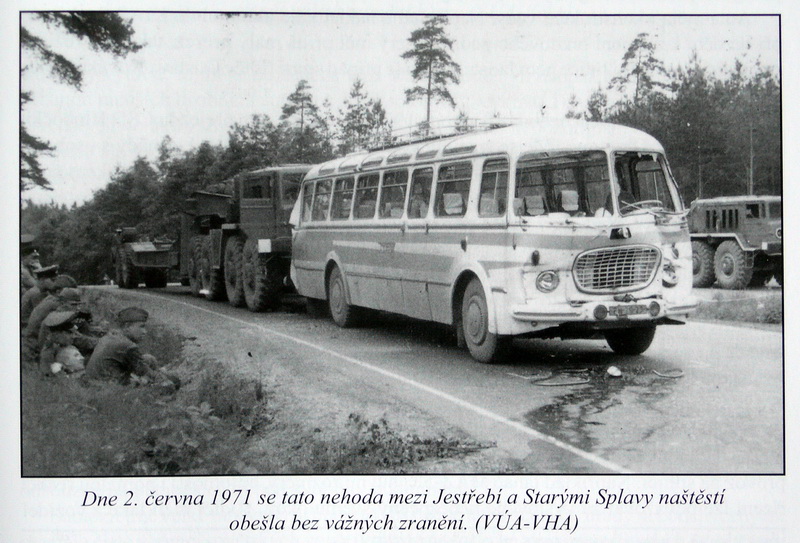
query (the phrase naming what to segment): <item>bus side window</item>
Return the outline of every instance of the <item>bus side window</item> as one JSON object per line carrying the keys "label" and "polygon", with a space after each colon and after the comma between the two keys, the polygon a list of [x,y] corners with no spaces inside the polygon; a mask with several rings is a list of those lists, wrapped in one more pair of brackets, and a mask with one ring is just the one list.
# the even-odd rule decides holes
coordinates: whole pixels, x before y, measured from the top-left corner
{"label": "bus side window", "polygon": [[374,218],[376,208],[379,177],[378,173],[377,174],[363,175],[358,178],[355,194],[354,218]]}
{"label": "bus side window", "polygon": [[345,220],[350,217],[351,207],[353,196],[354,178],[350,177],[348,178],[340,178],[335,181],[332,199],[331,216],[331,220]]}
{"label": "bus side window", "polygon": [[472,164],[467,162],[439,166],[439,175],[437,183],[434,211],[436,217],[460,217],[465,215],[470,187]]}
{"label": "bus side window", "polygon": [[331,180],[325,180],[317,183],[312,209],[312,220],[318,220],[323,221],[328,220],[328,215],[330,200]]}
{"label": "bus side window", "polygon": [[515,194],[515,213],[519,216],[536,216],[550,212],[547,205],[547,190],[541,170],[532,162],[520,162],[517,168],[517,178]]}
{"label": "bus side window", "polygon": [[411,189],[411,193],[408,204],[407,212],[408,218],[426,218],[429,205],[433,172],[432,168],[422,168],[414,171],[412,176]]}
{"label": "bus side window", "polygon": [[494,160],[487,160],[484,165],[480,191],[479,207],[478,211],[480,216],[485,217],[497,217],[505,214],[508,182],[508,161],[505,159],[496,159]]}
{"label": "bus side window", "polygon": [[304,184],[303,192],[302,221],[307,221],[311,220],[311,214],[312,204],[314,192],[315,183],[310,181]]}
{"label": "bus side window", "polygon": [[405,192],[408,178],[408,174],[407,170],[384,172],[383,183],[383,187],[381,191],[379,211],[380,218],[400,218],[403,214],[403,207],[405,200]]}

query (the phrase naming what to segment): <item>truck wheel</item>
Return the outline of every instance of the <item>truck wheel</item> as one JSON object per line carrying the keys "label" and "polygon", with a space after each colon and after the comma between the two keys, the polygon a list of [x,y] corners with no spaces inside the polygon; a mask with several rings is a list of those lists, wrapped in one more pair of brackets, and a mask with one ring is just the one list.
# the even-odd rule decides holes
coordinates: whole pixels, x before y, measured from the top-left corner
{"label": "truck wheel", "polygon": [[728,240],[720,244],[716,250],[714,262],[715,273],[717,281],[722,288],[731,289],[743,289],[749,284],[753,271],[752,266],[748,266],[745,253],[741,248],[736,241]]}
{"label": "truck wheel", "polygon": [[201,266],[201,279],[203,288],[206,292],[206,298],[210,300],[221,300],[225,298],[225,284],[222,269],[213,269],[212,262],[213,245],[211,236],[207,236],[203,241],[202,247]]}
{"label": "truck wheel", "polygon": [[151,269],[144,272],[144,281],[147,288],[164,288],[167,283],[167,276],[168,272],[166,270],[156,269]]}
{"label": "truck wheel", "polygon": [[191,289],[192,295],[199,297],[201,294],[202,286],[201,273],[201,256],[203,240],[203,236],[194,236],[191,240],[189,271],[189,285]]}
{"label": "truck wheel", "polygon": [[113,258],[114,258],[114,262],[115,280],[117,286],[122,288],[122,280],[123,278],[121,257],[120,253],[116,253]]}
{"label": "truck wheel", "polygon": [[489,332],[488,316],[489,312],[482,284],[478,279],[474,277],[468,285],[464,292],[461,310],[461,320],[460,325],[466,345],[472,357],[480,362],[489,363],[495,362],[497,358],[499,343],[497,335]]}
{"label": "truck wheel", "polygon": [[243,245],[241,273],[245,303],[250,311],[257,312],[278,307],[280,303],[280,296],[281,282],[278,271],[273,262],[262,264],[258,249],[257,240],[249,239]]}
{"label": "truck wheel", "polygon": [[121,261],[122,261],[121,268],[121,274],[122,276],[120,284],[123,288],[134,289],[138,287],[139,279],[136,267],[133,263],[133,258],[132,251],[127,248],[122,250]]}
{"label": "truck wheel", "polygon": [[353,306],[348,303],[345,282],[340,270],[338,266],[334,266],[329,276],[327,285],[328,299],[328,305],[331,317],[337,325],[343,328],[348,328],[356,326],[359,322],[360,318],[359,308]]}
{"label": "truck wheel", "polygon": [[244,242],[240,236],[232,236],[227,239],[225,247],[224,264],[224,270],[225,288],[229,304],[235,307],[243,307],[245,303],[243,284],[241,272],[243,248]]}
{"label": "truck wheel", "polygon": [[639,355],[649,348],[655,336],[656,327],[654,326],[639,327],[626,329],[608,330],[603,333],[609,346],[615,353],[625,355]]}
{"label": "truck wheel", "polygon": [[692,248],[693,278],[693,287],[698,288],[706,288],[711,286],[714,281],[714,250],[708,243],[701,241],[692,241]]}

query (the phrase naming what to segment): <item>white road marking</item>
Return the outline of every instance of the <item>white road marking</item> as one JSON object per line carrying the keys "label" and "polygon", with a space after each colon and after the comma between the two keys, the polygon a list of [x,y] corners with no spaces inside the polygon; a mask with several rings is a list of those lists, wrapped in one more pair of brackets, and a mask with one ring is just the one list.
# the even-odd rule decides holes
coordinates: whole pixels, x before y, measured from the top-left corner
{"label": "white road marking", "polygon": [[558,447],[586,460],[616,473],[628,474],[633,472],[612,462],[563,442],[555,438],[539,432],[515,421],[432,387],[341,353],[336,352],[320,345],[272,329],[263,325],[249,322],[188,303],[158,296],[150,293],[140,292],[161,301],[167,300],[172,303],[179,304],[223,318],[245,326],[255,327],[270,334],[296,343],[340,359],[357,366],[361,367],[390,378],[459,406],[481,416],[502,424],[536,439]]}

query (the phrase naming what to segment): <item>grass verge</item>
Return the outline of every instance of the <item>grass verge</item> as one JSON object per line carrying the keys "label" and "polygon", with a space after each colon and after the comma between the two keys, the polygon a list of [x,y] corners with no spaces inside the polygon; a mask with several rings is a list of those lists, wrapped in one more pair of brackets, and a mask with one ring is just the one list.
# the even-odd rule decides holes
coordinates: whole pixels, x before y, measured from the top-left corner
{"label": "grass verge", "polygon": [[[22,463],[24,476],[90,476],[291,473],[344,473],[413,472],[415,463],[431,459],[458,458],[491,445],[444,435],[422,437],[398,429],[383,417],[373,422],[355,411],[331,428],[312,428],[300,417],[278,406],[290,404],[277,396],[288,393],[273,381],[267,386],[259,379],[242,377],[234,372],[233,364],[212,360],[186,360],[182,350],[184,339],[162,323],[151,319],[143,351],[150,352],[185,383],[176,394],[151,386],[122,386],[112,383],[95,384],[61,374],[44,378],[31,366],[22,365]],[[120,308],[110,295],[89,293],[94,321],[110,321]]]}

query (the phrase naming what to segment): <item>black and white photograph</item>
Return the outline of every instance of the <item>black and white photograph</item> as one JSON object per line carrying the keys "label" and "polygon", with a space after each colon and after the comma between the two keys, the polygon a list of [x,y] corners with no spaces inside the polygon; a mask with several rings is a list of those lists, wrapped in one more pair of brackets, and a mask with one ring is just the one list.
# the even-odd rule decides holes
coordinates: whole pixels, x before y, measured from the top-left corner
{"label": "black and white photograph", "polygon": [[123,541],[224,541],[246,536],[283,540],[521,540],[559,536],[581,541],[675,541],[673,527],[682,526],[689,541],[756,541],[785,539],[792,483],[787,476],[791,358],[784,317],[783,206],[790,126],[783,80],[790,58],[780,2],[680,13],[608,12],[466,11],[448,3],[411,12],[202,7],[201,11],[97,11],[103,7],[3,10],[7,67],[3,108],[5,150],[11,165],[18,147],[19,185],[7,180],[9,275],[19,266],[19,290],[2,305],[20,335],[8,339],[9,376],[7,493],[2,499],[57,503],[47,521],[16,504],[17,525],[2,523],[8,541],[106,541],[114,525]]}

